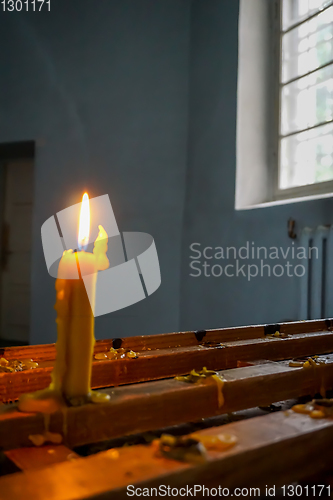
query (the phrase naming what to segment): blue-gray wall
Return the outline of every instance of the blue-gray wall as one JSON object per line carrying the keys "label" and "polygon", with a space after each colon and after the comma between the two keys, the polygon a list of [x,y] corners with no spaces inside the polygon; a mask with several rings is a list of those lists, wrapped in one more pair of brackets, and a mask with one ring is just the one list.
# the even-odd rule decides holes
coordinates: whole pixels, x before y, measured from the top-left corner
{"label": "blue-gray wall", "polygon": [[332,202],[321,201],[239,212],[234,211],[238,0],[70,0],[51,0],[51,12],[0,13],[0,143],[36,139],[32,272],[32,344],[55,341],[54,281],[46,272],[40,237],[40,227],[45,220],[56,212],[78,201],[85,188],[91,196],[109,193],[121,231],[143,231],[154,235],[161,265],[162,284],[159,290],[143,302],[96,320],[96,338],[103,338],[293,319],[298,319],[298,281],[289,278],[257,279],[247,282],[245,278],[194,278],[189,276],[189,245],[193,242],[214,246],[243,245],[248,239],[258,245],[287,245],[286,221],[292,215],[301,226],[332,222]]}
{"label": "blue-gray wall", "polygon": [[[191,15],[191,30],[189,122],[189,148],[186,179],[186,193],[182,256],[181,293],[181,314],[180,329],[199,329],[299,319],[299,301],[300,283],[298,278],[282,277],[256,278],[249,281],[241,276],[232,278],[224,277],[189,277],[190,273],[197,274],[189,268],[189,255],[197,255],[188,249],[192,242],[201,242],[201,248],[208,246],[241,247],[249,240],[250,246],[283,247],[285,251],[293,242],[287,235],[287,222],[290,217],[295,218],[298,228],[333,223],[333,205],[331,200],[321,200],[243,211],[234,211],[236,152],[237,42],[238,0],[193,0]],[[273,262],[285,264],[286,260],[280,259]],[[227,261],[213,261],[224,266]],[[293,262],[297,265],[301,262],[297,259]],[[300,243],[297,239],[295,245]]]}
{"label": "blue-gray wall", "polygon": [[35,201],[33,227],[32,288],[32,329],[31,342],[49,342],[56,339],[54,304],[55,300],[54,281],[47,273],[41,244],[40,229],[43,222],[57,211],[79,201],[85,188],[93,196],[109,193],[120,231],[144,231],[154,236],[160,260],[163,284],[158,291],[146,300],[126,309],[96,320],[96,337],[102,338],[177,330],[179,323],[180,289],[180,253],[183,216],[187,146],[188,81],[190,4],[187,0],[110,0],[106,1],[82,0],[51,0],[51,12],[11,13],[0,12],[0,96],[1,102],[0,125],[0,143],[33,139],[37,141],[35,168]]}

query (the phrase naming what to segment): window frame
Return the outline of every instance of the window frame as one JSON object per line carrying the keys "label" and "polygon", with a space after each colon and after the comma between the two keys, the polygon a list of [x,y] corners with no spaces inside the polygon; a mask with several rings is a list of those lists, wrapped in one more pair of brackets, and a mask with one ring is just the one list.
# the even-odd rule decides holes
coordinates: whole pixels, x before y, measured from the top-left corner
{"label": "window frame", "polygon": [[[273,34],[274,38],[273,45],[273,49],[274,53],[272,58],[273,62],[272,74],[275,84],[273,90],[274,95],[277,105],[274,110],[273,115],[274,121],[273,128],[275,137],[273,140],[273,155],[276,159],[274,171],[272,174],[273,199],[277,201],[303,197],[317,196],[328,194],[333,194],[333,180],[282,189],[279,187],[280,175],[280,165],[281,141],[283,137],[281,134],[282,97],[282,89],[283,87],[282,78],[282,6],[283,0],[275,0],[275,6]],[[314,17],[324,10],[316,14],[310,16],[302,21],[303,23]],[[325,7],[325,10],[333,6],[333,0]],[[298,23],[293,26],[297,27]]]}

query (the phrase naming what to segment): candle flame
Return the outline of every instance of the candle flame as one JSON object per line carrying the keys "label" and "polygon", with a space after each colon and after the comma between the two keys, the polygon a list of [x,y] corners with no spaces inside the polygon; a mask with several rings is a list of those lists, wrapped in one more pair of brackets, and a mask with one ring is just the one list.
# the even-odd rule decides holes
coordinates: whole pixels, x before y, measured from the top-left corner
{"label": "candle flame", "polygon": [[90,214],[89,197],[87,193],[84,193],[82,200],[80,215],[79,226],[78,241],[78,245],[80,250],[86,248],[89,242],[90,226]]}

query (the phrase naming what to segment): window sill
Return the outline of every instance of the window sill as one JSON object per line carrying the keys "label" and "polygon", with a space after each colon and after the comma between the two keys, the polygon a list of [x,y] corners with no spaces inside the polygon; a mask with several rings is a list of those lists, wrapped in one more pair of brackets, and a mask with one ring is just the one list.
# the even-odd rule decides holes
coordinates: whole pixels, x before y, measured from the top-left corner
{"label": "window sill", "polygon": [[284,198],[253,204],[247,206],[243,206],[235,207],[235,210],[239,211],[270,207],[289,204],[294,203],[317,200],[321,199],[332,198],[333,196],[333,192],[329,192],[325,193],[319,193],[292,197]]}

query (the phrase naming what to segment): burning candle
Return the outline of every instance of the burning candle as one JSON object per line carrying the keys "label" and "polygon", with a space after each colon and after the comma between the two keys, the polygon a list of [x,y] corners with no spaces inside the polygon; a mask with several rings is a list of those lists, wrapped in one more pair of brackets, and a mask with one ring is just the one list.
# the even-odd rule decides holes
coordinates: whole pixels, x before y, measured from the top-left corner
{"label": "burning candle", "polygon": [[66,402],[76,406],[86,402],[103,402],[109,399],[108,395],[90,390],[93,350],[95,342],[94,329],[94,317],[93,313],[97,272],[109,268],[109,262],[106,255],[107,249],[108,236],[103,227],[99,225],[99,233],[94,244],[93,253],[85,252],[89,241],[90,225],[90,217],[89,198],[86,192],[82,200],[78,236],[78,246],[81,251],[65,250],[58,266],[58,276],[56,282],[56,299],[55,308],[57,312],[57,341],[56,346],[57,354],[54,368],[51,377],[52,381],[47,389],[30,394],[22,395],[19,401],[19,408],[23,411],[39,411],[50,413]]}

